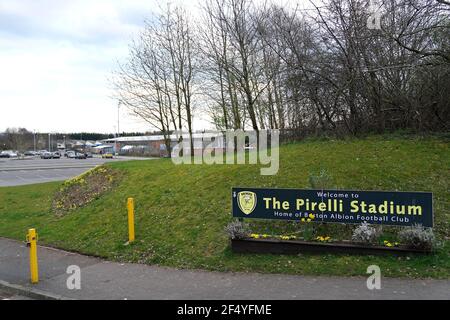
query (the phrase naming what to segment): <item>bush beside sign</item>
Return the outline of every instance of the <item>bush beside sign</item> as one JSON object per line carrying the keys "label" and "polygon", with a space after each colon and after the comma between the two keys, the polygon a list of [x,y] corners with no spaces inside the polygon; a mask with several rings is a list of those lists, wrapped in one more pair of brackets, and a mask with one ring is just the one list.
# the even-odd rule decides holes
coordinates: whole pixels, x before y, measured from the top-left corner
{"label": "bush beside sign", "polygon": [[299,220],[307,218],[312,213],[315,217],[314,222],[358,224],[365,222],[372,224],[377,224],[397,226],[411,226],[417,224],[427,227],[433,227],[432,193],[420,192],[400,192],[366,191],[324,190],[280,189],[246,188],[232,188],[232,213],[235,218],[270,219],[279,220]]}

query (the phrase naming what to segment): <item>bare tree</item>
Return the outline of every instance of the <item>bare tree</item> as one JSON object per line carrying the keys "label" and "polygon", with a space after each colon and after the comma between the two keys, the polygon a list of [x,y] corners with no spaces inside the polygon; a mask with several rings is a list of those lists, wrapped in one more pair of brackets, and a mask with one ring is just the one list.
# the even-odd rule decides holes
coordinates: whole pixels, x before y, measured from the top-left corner
{"label": "bare tree", "polygon": [[429,0],[384,0],[379,10],[382,19],[380,29],[370,29],[366,23],[372,14],[366,0],[323,0],[320,5],[312,0],[313,10],[306,11],[244,0],[207,0],[202,7],[203,18],[199,24],[181,8],[167,6],[163,13],[152,18],[141,35],[130,48],[130,60],[119,68],[116,84],[119,98],[135,114],[167,134],[175,130],[187,129],[191,135],[191,150],[193,150],[193,120],[200,110],[199,103],[205,104],[214,124],[220,129],[279,129],[296,133],[329,131],[354,134],[372,131],[382,132],[401,128],[417,130],[448,130],[449,120],[450,83],[448,79],[450,72],[449,1]]}
{"label": "bare tree", "polygon": [[186,126],[190,136],[191,152],[193,156],[193,123],[194,109],[192,101],[194,90],[196,44],[194,42],[193,32],[185,11],[178,7],[173,9],[168,5],[164,13],[154,17],[146,23],[146,27],[130,47],[130,56],[128,62],[120,66],[114,80],[117,93],[120,100],[134,115],[146,121],[152,126],[163,132],[167,147],[170,155],[170,133],[174,131],[183,130]]}

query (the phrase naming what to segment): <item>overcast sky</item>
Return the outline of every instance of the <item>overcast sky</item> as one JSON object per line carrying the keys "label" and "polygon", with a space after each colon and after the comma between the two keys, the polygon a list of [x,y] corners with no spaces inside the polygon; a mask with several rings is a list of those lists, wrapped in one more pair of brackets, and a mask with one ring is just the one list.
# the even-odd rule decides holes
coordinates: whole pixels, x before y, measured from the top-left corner
{"label": "overcast sky", "polygon": [[[144,19],[156,11],[161,0],[0,0],[0,132],[9,127],[21,127],[42,132],[114,132],[117,124],[117,102],[112,98],[113,92],[108,80],[118,61],[124,61],[128,54],[128,45],[133,36],[142,28]],[[150,129],[145,123],[127,115],[126,110],[122,110],[120,116],[120,131],[144,131]],[[195,10],[198,0],[171,0],[172,3],[182,3],[191,10]],[[208,126],[207,121],[197,119],[196,130]]]}
{"label": "overcast sky", "polygon": [[[122,61],[127,57],[130,40],[142,27],[144,18],[148,17],[158,6],[155,0],[6,0],[0,0],[0,132],[9,127],[25,127],[30,130],[67,132],[80,131],[114,132],[114,127],[117,123],[117,102],[111,98],[113,93],[108,80],[118,60]],[[120,126],[121,131],[132,131],[149,129],[147,125],[127,115],[123,109]]]}

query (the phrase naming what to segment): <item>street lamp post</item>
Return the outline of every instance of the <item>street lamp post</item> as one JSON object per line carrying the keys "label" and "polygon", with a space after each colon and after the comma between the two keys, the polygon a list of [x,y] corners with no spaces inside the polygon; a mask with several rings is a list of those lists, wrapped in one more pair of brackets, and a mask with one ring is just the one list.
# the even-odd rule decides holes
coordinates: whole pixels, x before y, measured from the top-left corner
{"label": "street lamp post", "polygon": [[51,152],[51,133],[48,134],[49,142],[49,152]]}
{"label": "street lamp post", "polygon": [[34,152],[36,152],[36,130],[33,130],[33,138]]}
{"label": "street lamp post", "polygon": [[117,137],[121,136],[120,135],[120,104],[121,104],[119,100],[118,104],[118,108],[117,121]]}

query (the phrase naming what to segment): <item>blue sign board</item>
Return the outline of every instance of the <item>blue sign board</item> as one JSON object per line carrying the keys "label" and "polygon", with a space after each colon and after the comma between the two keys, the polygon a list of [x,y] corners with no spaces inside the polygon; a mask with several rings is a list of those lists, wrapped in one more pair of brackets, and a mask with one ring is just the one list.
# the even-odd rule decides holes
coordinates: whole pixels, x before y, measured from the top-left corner
{"label": "blue sign board", "polygon": [[232,203],[233,217],[245,218],[285,220],[294,220],[309,219],[315,222],[346,223],[359,224],[365,222],[372,224],[403,226],[410,226],[418,223],[426,227],[433,227],[432,193],[420,192],[399,192],[327,190],[277,189],[249,188],[232,188]]}

